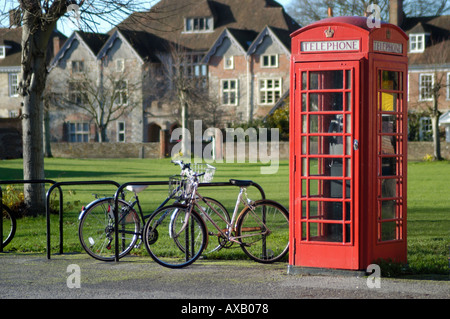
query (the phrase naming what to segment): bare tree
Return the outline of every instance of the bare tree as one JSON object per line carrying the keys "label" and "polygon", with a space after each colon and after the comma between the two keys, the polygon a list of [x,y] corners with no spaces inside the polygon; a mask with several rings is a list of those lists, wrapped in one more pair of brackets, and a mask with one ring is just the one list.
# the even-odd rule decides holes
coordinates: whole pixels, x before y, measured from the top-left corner
{"label": "bare tree", "polygon": [[130,112],[142,102],[131,92],[140,92],[142,80],[134,80],[132,76],[127,71],[119,72],[112,72],[106,73],[101,67],[101,74],[98,80],[91,77],[86,71],[78,74],[73,74],[67,79],[66,92],[62,101],[64,105],[70,106],[84,110],[92,119],[95,123],[99,142],[103,142],[107,141],[107,128],[110,123],[119,119]]}
{"label": "bare tree", "polygon": [[[305,25],[328,17],[328,8],[331,8],[334,16],[364,16],[370,3],[380,6],[380,18],[385,21],[389,21],[389,0],[327,0],[292,0],[286,9],[293,17],[297,19],[300,24]],[[433,16],[448,13],[450,6],[450,0],[403,0],[403,11],[407,17],[420,16]]]}
{"label": "bare tree", "polygon": [[430,47],[427,49],[427,53],[424,55],[425,59],[422,63],[427,65],[427,69],[434,70],[426,75],[432,75],[432,80],[427,82],[428,85],[421,85],[418,82],[409,84],[410,86],[421,87],[421,92],[417,95],[418,99],[416,101],[412,100],[409,101],[409,105],[417,108],[421,108],[425,110],[424,114],[429,116],[431,120],[434,151],[434,158],[437,160],[442,160],[440,142],[439,119],[442,113],[439,109],[441,95],[445,95],[445,90],[449,85],[447,81],[447,73],[441,68],[450,60],[450,39],[432,43]]}
{"label": "bare tree", "polygon": [[[201,103],[207,106],[209,102],[207,90],[207,80],[205,72],[201,69],[202,65],[198,63],[200,54],[192,52],[174,44],[168,44],[165,52],[158,55],[160,61],[167,79],[168,89],[166,91],[165,98],[175,100],[179,105],[181,113],[182,135],[182,140],[187,141],[188,139],[186,135],[189,123],[190,112]],[[188,154],[187,143],[182,143],[181,153]]]}
{"label": "bare tree", "polygon": [[[19,6],[15,8],[15,2],[11,0],[8,9],[5,5],[3,13],[17,8],[21,13],[22,29],[22,37],[21,80],[19,84],[19,93],[23,98],[22,126],[23,130],[23,153],[24,179],[44,179],[43,124],[44,112],[42,98],[47,76],[46,54],[51,34],[56,27],[57,22],[69,12],[75,11],[77,15],[77,22],[86,29],[95,29],[95,18],[117,23],[130,13],[148,8],[149,1],[133,0],[101,0],[97,1],[91,0],[18,0]],[[34,184],[25,185],[25,204],[35,212],[45,212],[45,190],[44,185]]]}

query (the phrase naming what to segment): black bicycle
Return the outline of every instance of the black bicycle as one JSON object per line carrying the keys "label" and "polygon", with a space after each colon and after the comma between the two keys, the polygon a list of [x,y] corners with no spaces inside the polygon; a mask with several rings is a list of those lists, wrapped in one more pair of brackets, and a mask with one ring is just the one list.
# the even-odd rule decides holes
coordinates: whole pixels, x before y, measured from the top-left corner
{"label": "black bicycle", "polygon": [[2,207],[3,208],[2,213],[2,246],[3,248],[9,244],[13,238],[15,234],[17,226],[16,217],[12,210],[7,206],[3,204]]}
{"label": "black bicycle", "polygon": [[[104,197],[96,200],[87,205],[81,212],[79,216],[79,236],[80,242],[84,250],[92,257],[104,261],[115,261],[115,230],[114,207],[115,201],[114,197]],[[153,214],[144,215],[139,200],[138,194],[149,186],[129,185],[125,188],[135,194],[130,201],[125,200],[124,193],[118,201],[118,219],[119,251],[119,259],[128,254],[136,245],[140,247],[145,220]],[[209,182],[213,177],[215,168],[207,164],[199,164],[185,163],[182,161],[171,161],[175,164],[180,166],[181,170],[181,176],[189,176],[198,171],[203,171],[205,178],[202,182]],[[159,206],[155,211],[163,207],[172,200],[176,203],[182,203],[185,199],[181,196],[184,185],[177,183],[179,175],[175,175],[169,178],[169,193],[167,197]],[[219,202],[211,198],[206,198],[206,201],[220,213],[225,219],[229,220],[229,214],[223,205]]]}

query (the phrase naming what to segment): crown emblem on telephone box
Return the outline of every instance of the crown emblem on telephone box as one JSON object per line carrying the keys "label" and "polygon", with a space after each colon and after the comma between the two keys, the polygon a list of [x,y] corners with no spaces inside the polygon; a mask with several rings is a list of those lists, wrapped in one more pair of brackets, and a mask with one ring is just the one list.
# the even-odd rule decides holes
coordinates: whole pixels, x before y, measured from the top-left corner
{"label": "crown emblem on telephone box", "polygon": [[327,28],[324,32],[327,38],[332,38],[334,34],[334,31],[329,25],[328,30]]}

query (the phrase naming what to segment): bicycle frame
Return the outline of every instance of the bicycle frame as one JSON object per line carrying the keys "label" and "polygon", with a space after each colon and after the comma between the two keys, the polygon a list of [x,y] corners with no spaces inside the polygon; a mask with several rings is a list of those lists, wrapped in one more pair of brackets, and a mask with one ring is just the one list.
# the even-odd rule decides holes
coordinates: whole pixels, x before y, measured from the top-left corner
{"label": "bicycle frame", "polygon": [[[172,232],[173,227],[170,226],[171,237],[175,238],[186,228],[192,210],[194,206],[202,212],[206,219],[210,221],[220,234],[216,236],[222,236],[229,241],[241,244],[238,239],[242,238],[262,235],[264,240],[265,236],[272,232],[266,227],[264,219],[265,219],[265,214],[263,211],[263,220],[260,219],[254,212],[250,204],[242,199],[244,193],[247,187],[240,187],[240,191],[238,195],[232,217],[230,222],[224,219],[219,212],[206,201],[204,199],[197,191],[198,182],[194,180],[193,185],[194,191],[192,192],[190,200],[189,209],[182,227],[179,233],[174,235]],[[233,236],[231,235],[237,223],[242,213],[247,207],[258,222],[260,223],[261,227],[246,228],[245,231],[258,231],[264,229],[261,233],[249,235]],[[227,224],[227,228],[225,232],[221,229],[203,209],[198,203],[201,200],[210,208]],[[245,206],[237,217],[237,214],[241,202]],[[175,211],[171,217],[171,225],[177,213]]]}

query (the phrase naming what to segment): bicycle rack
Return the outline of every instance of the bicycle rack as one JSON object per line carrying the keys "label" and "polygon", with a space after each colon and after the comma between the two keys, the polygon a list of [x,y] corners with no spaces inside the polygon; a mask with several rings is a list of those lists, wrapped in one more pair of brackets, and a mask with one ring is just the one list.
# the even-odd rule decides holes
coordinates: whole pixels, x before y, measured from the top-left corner
{"label": "bicycle rack", "polygon": [[[3,210],[3,200],[2,196],[3,196],[1,185],[10,184],[56,184],[56,182],[52,180],[46,179],[40,179],[38,180],[12,180],[0,181],[0,212],[4,211]],[[4,217],[0,218],[0,238],[3,238],[3,218]],[[3,252],[3,239],[1,243],[0,241],[0,252]],[[59,189],[60,191],[60,197],[61,195],[61,189]],[[60,205],[60,209],[61,211],[61,207]]]}
{"label": "bicycle rack", "polygon": [[50,241],[50,204],[49,206],[50,200],[50,195],[54,188],[58,187],[60,190],[60,199],[59,222],[59,238],[60,254],[63,254],[63,216],[62,212],[63,208],[63,198],[61,188],[61,186],[86,185],[93,185],[106,184],[115,185],[116,187],[120,187],[120,184],[114,181],[106,180],[101,181],[82,181],[64,182],[60,182],[56,183],[52,186],[50,188],[47,192],[46,199],[46,207],[47,229],[47,259],[50,259],[51,252]]}
{"label": "bicycle rack", "polygon": [[[45,179],[43,180],[12,180],[0,181],[0,185],[7,184],[37,184],[39,183],[44,184],[48,183],[53,185],[49,189],[46,194],[46,241],[47,259],[51,259],[51,250],[50,246],[51,242],[50,231],[50,196],[52,192],[57,187],[59,191],[60,200],[59,215],[59,244],[60,248],[59,253],[63,255],[63,194],[61,186],[74,185],[84,185],[107,184],[111,184],[120,187],[120,184],[114,181],[85,181],[63,182],[58,182],[51,180]],[[0,238],[3,238],[3,218],[0,218]],[[2,190],[0,186],[0,213],[3,209]],[[0,246],[0,252],[3,252],[3,246],[1,241]]]}
{"label": "bicycle rack", "polygon": [[[57,181],[46,179],[40,180],[12,180],[0,181],[0,213],[3,209],[2,190],[1,185],[8,184],[52,184],[46,194],[46,223],[47,259],[51,259],[50,218],[50,196],[54,189],[58,188],[60,197],[59,218],[59,244],[60,248],[59,253],[63,255],[63,194],[61,186],[76,185],[90,185],[107,184],[114,185],[118,188],[114,196],[115,203],[114,208],[115,224],[116,230],[118,227],[118,199],[124,188],[129,185],[139,185],[143,186],[168,185],[168,181],[129,182],[121,185],[114,181],[109,180],[91,181],[55,182]],[[211,183],[200,183],[198,187],[208,187],[237,186],[228,182],[215,182]],[[118,232],[115,232],[115,261],[119,262],[119,239]],[[265,199],[265,194],[263,189],[259,184],[252,182],[250,186],[252,186],[258,189],[261,195],[262,199]],[[3,238],[3,218],[0,218],[0,238]],[[0,246],[0,252],[3,252],[3,244],[1,241]]]}
{"label": "bicycle rack", "polygon": [[[114,197],[114,209],[115,229],[118,229],[119,225],[118,224],[118,202],[119,196],[124,188],[129,185],[149,186],[154,185],[167,185],[170,183],[167,181],[151,181],[149,182],[130,182],[123,184],[118,188]],[[215,182],[213,183],[200,183],[198,187],[207,187],[228,186],[237,186],[228,182]],[[115,233],[115,261],[118,262],[119,260],[119,236],[117,230]],[[262,199],[265,199],[265,194],[263,189],[258,183],[252,182],[250,186],[253,186],[257,188],[261,194]]]}

